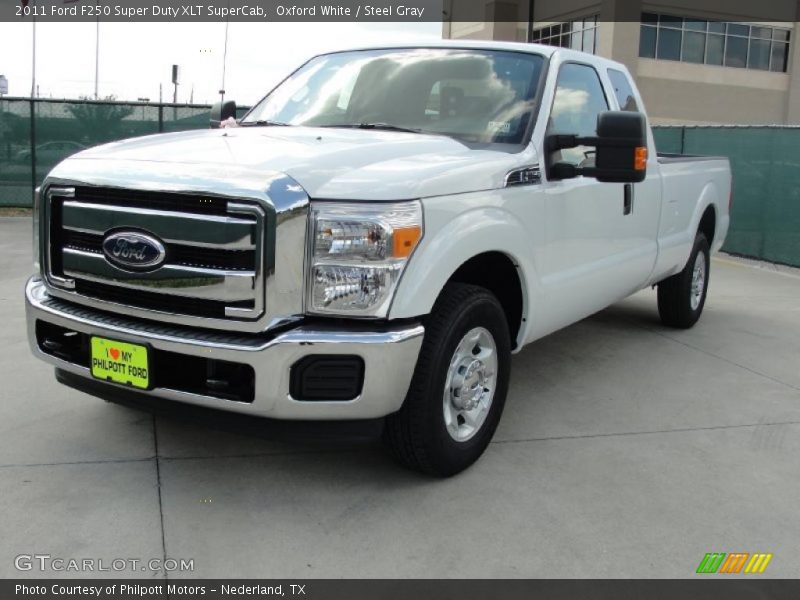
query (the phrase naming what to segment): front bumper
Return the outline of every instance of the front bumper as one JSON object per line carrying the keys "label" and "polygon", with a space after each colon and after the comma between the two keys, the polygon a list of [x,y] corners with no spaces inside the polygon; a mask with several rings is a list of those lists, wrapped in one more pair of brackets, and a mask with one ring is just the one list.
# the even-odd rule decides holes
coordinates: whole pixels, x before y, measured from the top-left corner
{"label": "front bumper", "polygon": [[[39,347],[36,331],[38,321],[86,334],[146,345],[154,349],[177,354],[250,365],[255,373],[255,392],[253,402],[239,402],[160,386],[140,393],[147,395],[217,409],[276,419],[305,420],[346,420],[378,418],[399,411],[407,392],[421,346],[424,328],[416,323],[378,328],[367,323],[342,325],[326,324],[304,325],[273,335],[250,335],[202,330],[150,322],[80,307],[49,295],[41,278],[32,277],[26,285],[26,311],[29,342],[34,355],[61,370],[100,383],[109,389],[130,390],[126,386],[94,380],[88,367],[58,358]],[[298,401],[290,395],[290,369],[298,360],[311,355],[357,355],[364,360],[364,379],[361,393],[355,399],[344,401]]]}

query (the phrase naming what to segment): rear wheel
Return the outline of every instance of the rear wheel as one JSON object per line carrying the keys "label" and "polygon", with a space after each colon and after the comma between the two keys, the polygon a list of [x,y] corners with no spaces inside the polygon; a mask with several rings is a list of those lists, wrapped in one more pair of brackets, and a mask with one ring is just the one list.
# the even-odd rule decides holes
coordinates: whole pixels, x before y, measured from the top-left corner
{"label": "rear wheel", "polygon": [[701,315],[705,304],[709,280],[710,258],[710,249],[704,234],[698,233],[688,262],[682,271],[658,284],[658,307],[661,320],[665,325],[677,328],[691,328],[697,321]]}
{"label": "rear wheel", "polygon": [[456,283],[447,285],[426,321],[426,334],[407,396],[401,410],[387,418],[384,438],[394,456],[406,466],[437,476],[448,476],[458,473],[472,464],[481,456],[492,438],[503,410],[510,372],[510,337],[505,315],[496,297],[487,290],[477,286]]}

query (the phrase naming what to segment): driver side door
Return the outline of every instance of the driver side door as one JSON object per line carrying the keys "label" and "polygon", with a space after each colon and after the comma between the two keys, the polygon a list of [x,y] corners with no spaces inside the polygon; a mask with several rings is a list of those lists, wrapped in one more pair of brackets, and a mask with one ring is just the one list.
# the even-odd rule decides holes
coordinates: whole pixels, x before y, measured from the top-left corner
{"label": "driver side door", "polygon": [[[554,330],[583,318],[634,292],[645,276],[635,258],[637,241],[630,233],[624,184],[599,182],[593,178],[581,176],[571,179],[551,180],[548,167],[557,162],[567,162],[576,166],[591,167],[594,162],[594,148],[584,146],[557,151],[546,157],[548,181],[544,183],[545,213],[543,256],[539,266],[543,296],[543,309],[548,315],[548,329]],[[596,136],[597,117],[601,113],[612,109],[598,70],[593,65],[576,62],[565,62],[560,66],[546,134],[573,134],[589,137]]]}

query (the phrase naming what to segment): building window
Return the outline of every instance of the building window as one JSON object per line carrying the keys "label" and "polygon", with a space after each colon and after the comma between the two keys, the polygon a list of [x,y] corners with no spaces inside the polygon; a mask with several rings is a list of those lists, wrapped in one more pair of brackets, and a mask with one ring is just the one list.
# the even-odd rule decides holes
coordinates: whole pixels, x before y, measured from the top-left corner
{"label": "building window", "polygon": [[594,54],[596,52],[598,23],[596,14],[595,16],[554,24],[536,29],[532,33],[532,41],[536,43],[573,49]]}
{"label": "building window", "polygon": [[780,72],[786,72],[788,63],[790,29],[738,23],[701,20],[649,13],[643,13],[641,22],[640,57],[712,65]]}

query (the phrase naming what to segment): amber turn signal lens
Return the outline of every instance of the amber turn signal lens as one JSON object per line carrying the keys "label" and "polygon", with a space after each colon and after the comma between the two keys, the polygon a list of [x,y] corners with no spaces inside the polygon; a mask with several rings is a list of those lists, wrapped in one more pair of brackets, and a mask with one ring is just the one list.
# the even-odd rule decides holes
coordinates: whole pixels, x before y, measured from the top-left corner
{"label": "amber turn signal lens", "polygon": [[422,229],[418,226],[411,226],[413,227],[394,228],[393,233],[393,257],[396,258],[408,257],[413,251],[421,237]]}
{"label": "amber turn signal lens", "polygon": [[634,167],[636,171],[641,171],[646,170],[647,161],[648,157],[648,151],[646,147],[637,147],[635,150],[635,160]]}

